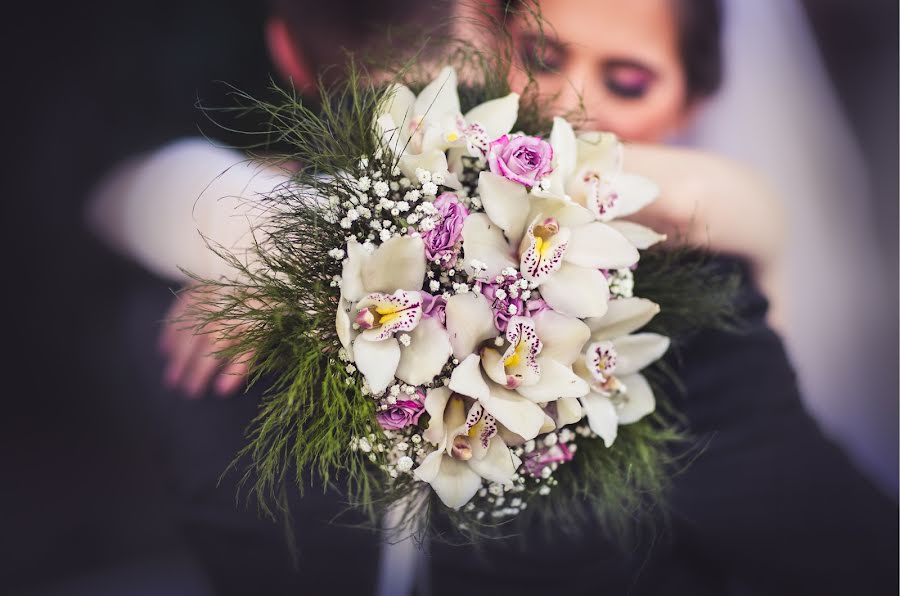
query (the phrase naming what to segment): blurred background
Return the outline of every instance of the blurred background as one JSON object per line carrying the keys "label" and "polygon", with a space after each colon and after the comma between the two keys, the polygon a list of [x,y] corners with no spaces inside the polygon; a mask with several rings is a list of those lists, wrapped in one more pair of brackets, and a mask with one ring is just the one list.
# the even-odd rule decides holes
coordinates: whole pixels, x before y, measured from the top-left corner
{"label": "blurred background", "polygon": [[[22,16],[4,19],[7,71],[3,97],[8,132],[3,161],[7,189],[5,227],[12,234],[5,297],[9,330],[5,335],[6,372],[4,430],[0,435],[0,585],[4,594],[205,594],[209,588],[182,545],[173,523],[161,429],[152,424],[160,393],[139,378],[135,355],[122,347],[135,316],[128,298],[138,286],[165,300],[168,286],[104,248],[84,226],[84,203],[99,178],[117,161],[175,138],[207,132],[226,142],[237,140],[213,128],[194,107],[198,99],[209,105],[229,105],[221,80],[252,93],[262,93],[273,71],[262,36],[267,8],[264,2],[160,1],[145,5],[100,0],[87,3],[32,3],[18,6]],[[860,176],[861,183],[841,201],[872,252],[872,259],[848,266],[868,268],[883,284],[883,309],[871,337],[869,367],[842,397],[818,402],[811,391],[809,406],[827,431],[881,487],[893,494],[897,488],[897,380],[898,82],[897,3],[886,0],[806,0],[786,20],[798,19],[818,48],[822,80],[835,94],[820,99],[852,144],[846,177]],[[683,139],[704,138],[707,146],[742,158],[743,143],[716,138],[717,118],[736,118],[712,109]],[[732,39],[764,51],[766,31],[745,26],[756,17],[749,1],[736,6],[727,25],[756,33],[752,41],[737,34]],[[748,97],[737,72],[720,93]],[[819,77],[815,64],[789,78]],[[810,152],[820,154],[820,136],[809,136]],[[746,69],[771,67],[771,57],[764,57]],[[822,108],[818,104],[800,106],[795,115]],[[845,264],[839,262],[833,275],[840,281]],[[817,313],[815,302],[804,307],[811,317]],[[771,89],[755,89],[762,102]],[[822,329],[838,322],[824,319]],[[843,236],[828,239],[840,246]]]}

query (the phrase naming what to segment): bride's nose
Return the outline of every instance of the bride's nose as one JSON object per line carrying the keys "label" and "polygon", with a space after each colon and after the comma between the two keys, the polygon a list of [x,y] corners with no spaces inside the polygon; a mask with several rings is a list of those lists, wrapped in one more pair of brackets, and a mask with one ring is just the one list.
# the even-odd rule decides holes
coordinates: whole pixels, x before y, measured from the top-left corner
{"label": "bride's nose", "polygon": [[563,71],[561,83],[558,89],[556,104],[557,110],[562,113],[575,112],[584,109],[584,116],[591,120],[597,118],[600,106],[598,104],[603,98],[600,76],[594,64],[588,61],[576,61]]}

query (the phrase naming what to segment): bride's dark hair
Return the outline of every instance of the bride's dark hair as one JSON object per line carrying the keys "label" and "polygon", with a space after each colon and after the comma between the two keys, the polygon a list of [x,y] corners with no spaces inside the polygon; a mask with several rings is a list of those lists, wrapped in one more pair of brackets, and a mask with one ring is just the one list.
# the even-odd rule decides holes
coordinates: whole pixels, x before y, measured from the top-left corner
{"label": "bride's dark hair", "polygon": [[717,91],[722,82],[722,9],[719,0],[675,0],[675,8],[679,34],[680,56],[684,67],[689,101],[709,96]]}

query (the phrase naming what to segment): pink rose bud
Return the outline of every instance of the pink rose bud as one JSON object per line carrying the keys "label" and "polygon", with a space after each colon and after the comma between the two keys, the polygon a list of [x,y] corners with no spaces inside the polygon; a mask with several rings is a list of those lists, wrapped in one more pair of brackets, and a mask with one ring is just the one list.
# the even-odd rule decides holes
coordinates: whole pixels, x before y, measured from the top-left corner
{"label": "pink rose bud", "polygon": [[511,137],[504,135],[495,141],[491,142],[488,153],[488,164],[491,172],[530,187],[536,186],[542,178],[552,171],[551,163],[553,155],[552,146],[547,142],[537,137],[523,135]]}
{"label": "pink rose bud", "polygon": [[468,209],[460,202],[455,194],[447,192],[440,195],[433,203],[437,209],[440,219],[436,226],[422,235],[425,246],[426,257],[430,262],[440,258],[440,263],[443,268],[449,269],[455,266],[460,247],[459,243],[465,218],[469,215]]}

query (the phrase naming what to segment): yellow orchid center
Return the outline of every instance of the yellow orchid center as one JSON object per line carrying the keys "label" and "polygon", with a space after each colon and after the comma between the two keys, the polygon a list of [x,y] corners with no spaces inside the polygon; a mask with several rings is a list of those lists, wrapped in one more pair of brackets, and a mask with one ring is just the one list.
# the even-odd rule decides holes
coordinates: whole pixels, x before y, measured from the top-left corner
{"label": "yellow orchid center", "polygon": [[514,367],[519,365],[521,361],[525,346],[523,342],[520,341],[515,347],[512,354],[504,359],[504,367]]}

